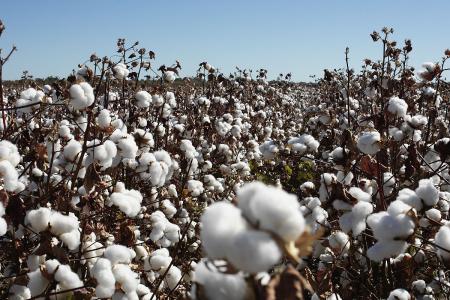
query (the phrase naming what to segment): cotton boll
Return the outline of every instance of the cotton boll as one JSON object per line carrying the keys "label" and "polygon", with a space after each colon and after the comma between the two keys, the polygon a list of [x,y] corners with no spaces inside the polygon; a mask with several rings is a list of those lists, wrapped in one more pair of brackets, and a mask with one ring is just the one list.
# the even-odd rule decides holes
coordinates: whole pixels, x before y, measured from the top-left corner
{"label": "cotton boll", "polygon": [[12,166],[15,167],[20,163],[21,159],[21,157],[16,146],[10,142],[6,140],[2,140],[1,142],[0,140],[0,161],[4,160],[9,161]]}
{"label": "cotton boll", "polygon": [[54,278],[58,281],[60,285],[62,290],[67,290],[82,287],[84,286],[84,283],[79,279],[78,275],[71,270],[70,266],[66,265],[59,265],[59,266],[54,276],[56,276]]}
{"label": "cotton boll", "polygon": [[113,67],[114,75],[117,79],[121,80],[126,79],[126,78],[129,74],[129,70],[128,70],[126,65],[123,63],[118,63]]}
{"label": "cotton boll", "polygon": [[297,239],[305,229],[305,222],[303,216],[300,211],[300,206],[295,195],[289,194],[283,190],[267,186],[258,182],[254,182],[245,185],[237,191],[238,202],[238,206],[246,217],[254,224],[258,224],[259,227],[270,231],[277,235],[285,241],[293,241]]}
{"label": "cotton boll", "polygon": [[107,109],[102,109],[99,113],[96,119],[96,121],[99,127],[103,129],[104,129],[108,128],[111,124],[112,119],[111,118],[111,112]]}
{"label": "cotton boll", "polygon": [[70,140],[64,148],[63,153],[63,154],[67,161],[74,162],[75,160],[81,152],[82,150],[82,145],[77,141],[73,139],[71,140]]}
{"label": "cotton boll", "polygon": [[366,229],[366,220],[367,216],[371,214],[373,210],[373,207],[371,203],[360,201],[353,206],[350,212],[344,213],[339,219],[339,223],[341,228],[344,232],[348,232],[351,230],[353,236],[357,236]]}
{"label": "cotton boll", "polygon": [[47,229],[50,221],[51,211],[50,209],[43,207],[40,208],[35,210],[31,210],[27,212],[25,219],[25,224],[29,224],[31,228],[32,228],[34,232],[38,233]]}
{"label": "cotton boll", "polygon": [[[207,299],[222,300],[227,300],[231,299],[236,300],[242,300],[247,299],[248,291],[247,285],[244,277],[240,273],[236,274],[226,274],[219,272],[214,265],[201,261],[196,265],[194,275],[193,281],[201,285]],[[193,290],[191,294],[195,295],[195,290]]]}
{"label": "cotton boll", "polygon": [[398,288],[390,292],[390,293],[387,299],[388,300],[410,300],[411,298],[411,296],[407,290]]}
{"label": "cotton boll", "polygon": [[13,284],[9,290],[9,298],[7,299],[14,300],[22,300],[29,299],[32,297],[31,294],[30,289],[25,286],[20,285],[16,284]]}
{"label": "cotton boll", "polygon": [[408,216],[404,214],[400,214],[396,216],[392,216],[387,212],[383,211],[370,215],[367,219],[367,223],[371,228],[373,232],[375,237],[379,240],[386,240],[398,238],[406,238],[413,233],[414,223],[412,219]]}
{"label": "cotton boll", "polygon": [[201,181],[195,180],[189,180],[187,183],[187,188],[193,197],[197,197],[198,196],[204,191],[203,184]]}
{"label": "cotton boll", "polygon": [[405,189],[400,190],[396,199],[396,200],[401,201],[410,206],[414,208],[418,211],[422,210],[423,205],[422,201],[417,195],[414,191],[407,188],[403,188]]}
{"label": "cotton boll", "polygon": [[259,150],[261,154],[265,157],[264,158],[269,160],[274,159],[279,150],[278,146],[276,145],[274,141],[268,140],[259,146]]}
{"label": "cotton boll", "polygon": [[167,83],[171,83],[174,82],[176,78],[175,73],[176,72],[170,71],[165,71],[163,75],[164,81],[169,82]]}
{"label": "cotton boll", "polygon": [[367,252],[367,256],[374,261],[379,262],[386,258],[392,257],[398,255],[406,250],[408,245],[407,242],[400,240],[385,240],[376,242],[372,247],[370,247]]}
{"label": "cotton boll", "polygon": [[388,102],[388,111],[394,115],[399,116],[397,117],[402,117],[406,116],[406,114],[408,106],[404,100],[399,98],[400,97],[393,96],[395,97],[391,97]]}
{"label": "cotton boll", "polygon": [[[436,234],[434,239],[434,243],[438,246],[437,249],[437,253],[440,258],[446,261],[450,259],[450,229],[449,223],[445,225],[440,227],[439,231]],[[442,249],[444,249],[449,250],[449,251],[446,251]]]}
{"label": "cotton boll", "polygon": [[176,288],[182,277],[182,274],[180,269],[174,266],[171,266],[165,278],[165,282],[169,289],[172,290]]}
{"label": "cotton boll", "polygon": [[114,265],[112,269],[116,282],[120,284],[120,286],[121,290],[127,294],[130,293],[135,293],[137,288],[139,284],[139,275],[131,270],[129,266],[121,264],[116,264],[118,265]]}
{"label": "cotton boll", "polygon": [[114,265],[119,263],[123,263],[127,264],[131,263],[131,261],[133,257],[133,252],[128,248],[122,245],[115,244],[107,247],[104,253],[104,257],[111,261],[111,264]]}
{"label": "cotton boll", "polygon": [[152,96],[146,91],[138,91],[135,96],[136,102],[136,106],[140,108],[144,108],[149,107],[152,102]]}
{"label": "cotton boll", "polygon": [[336,251],[337,251],[338,254],[342,253],[346,253],[350,247],[350,243],[349,236],[345,233],[341,231],[337,231],[337,232],[332,233],[328,238],[329,243],[331,248]]}
{"label": "cotton boll", "polygon": [[92,276],[96,279],[97,283],[96,292],[96,296],[100,298],[105,298],[112,297],[115,291],[115,280],[114,276],[112,272],[112,266],[110,260],[103,258],[98,258],[94,266],[91,270]]}
{"label": "cotton boll", "polygon": [[69,250],[77,250],[80,244],[80,233],[78,230],[74,230],[69,232],[64,233],[59,236],[60,240],[69,248]]}
{"label": "cotton boll", "polygon": [[115,192],[111,194],[110,199],[111,203],[115,205],[125,214],[129,217],[133,218],[137,216],[141,209],[141,203],[143,198],[140,192],[136,190],[129,190],[125,189],[124,185],[121,181],[116,184]]}
{"label": "cotton boll", "polygon": [[362,152],[366,154],[373,155],[377,153],[380,149],[380,139],[381,141],[380,133],[376,131],[368,131],[361,133],[358,139],[357,144],[358,149]]}
{"label": "cotton boll", "polygon": [[291,138],[288,142],[288,143],[292,148],[293,151],[299,153],[300,155],[303,154],[308,151],[309,152],[316,152],[319,146],[319,142],[312,137],[313,136],[306,134],[304,134],[297,138]]}
{"label": "cotton boll", "polygon": [[19,176],[17,171],[14,167],[10,162],[6,160],[2,160],[1,162],[0,160],[0,176],[3,180],[3,185],[5,190],[13,192],[22,187],[20,181],[19,183],[18,178]]}
{"label": "cotton boll", "polygon": [[29,279],[27,286],[27,287],[30,291],[31,296],[34,297],[39,295],[44,292],[47,287],[49,283],[49,282],[42,274],[40,269],[36,270],[28,273],[27,275]]}
{"label": "cotton boll", "polygon": [[436,222],[439,222],[441,219],[442,218],[441,213],[438,209],[433,208],[426,211],[425,214],[428,218]]}
{"label": "cotton boll", "polygon": [[430,179],[423,179],[419,181],[419,185],[416,189],[415,191],[418,197],[423,200],[424,204],[428,206],[434,206],[439,200],[439,192]]}
{"label": "cotton boll", "polygon": [[61,213],[54,211],[52,211],[52,212],[49,223],[51,228],[50,229],[53,234],[58,235],[74,231],[77,231],[79,227],[79,223],[78,218],[72,213],[67,214],[69,215],[62,215]]}
{"label": "cotton boll", "polygon": [[201,218],[202,229],[200,235],[202,242],[202,246],[210,258],[225,258],[229,251],[228,247],[232,247],[234,236],[248,227],[247,223],[241,214],[241,211],[233,205],[225,202],[219,202],[213,204],[206,209]]}
{"label": "cotton boll", "polygon": [[70,87],[69,91],[71,99],[70,98],[70,103],[73,108],[77,110],[82,110],[88,107],[94,103],[95,96],[94,95],[93,88],[86,82],[82,82],[78,84],[74,84]]}
{"label": "cotton boll", "polygon": [[264,271],[267,271],[280,261],[282,254],[280,249],[277,244],[268,233],[262,231],[250,230],[245,230],[236,234],[233,240],[233,245],[229,250],[227,257],[231,264],[239,269],[253,274]]}
{"label": "cotton boll", "polygon": [[350,195],[355,198],[359,201],[370,202],[372,201],[371,197],[372,196],[367,193],[361,190],[360,188],[356,187],[351,187],[348,192],[349,192]]}

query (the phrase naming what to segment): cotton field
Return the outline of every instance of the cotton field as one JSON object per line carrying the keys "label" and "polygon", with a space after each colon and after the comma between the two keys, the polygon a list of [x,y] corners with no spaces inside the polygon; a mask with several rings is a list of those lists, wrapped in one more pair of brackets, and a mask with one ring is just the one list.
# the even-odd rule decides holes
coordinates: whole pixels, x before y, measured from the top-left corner
{"label": "cotton field", "polygon": [[[384,28],[369,35],[383,56],[365,60],[359,72],[349,68],[324,70],[324,77],[311,84],[294,83],[290,74],[281,74],[277,80],[268,80],[269,70],[238,69],[234,74],[224,75],[210,62],[199,62],[197,76],[187,78],[179,75],[184,62],[164,64],[158,61],[158,54],[135,43],[119,38],[115,55],[101,57],[94,54],[65,78],[46,82],[25,78],[17,81],[0,81],[1,110],[0,131],[0,299],[195,299],[199,300],[314,299],[336,300],[341,299],[448,299],[450,294],[450,181],[449,84],[445,78],[450,49],[418,70],[409,65],[410,56],[414,54],[412,41],[395,42],[392,28]],[[0,68],[7,68],[17,49],[2,52]],[[6,28],[0,25],[0,35]]]}

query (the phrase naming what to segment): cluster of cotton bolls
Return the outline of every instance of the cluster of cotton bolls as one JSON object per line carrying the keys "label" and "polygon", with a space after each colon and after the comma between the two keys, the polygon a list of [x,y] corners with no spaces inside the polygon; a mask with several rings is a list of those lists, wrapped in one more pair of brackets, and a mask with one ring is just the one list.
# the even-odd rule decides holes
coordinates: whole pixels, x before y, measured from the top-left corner
{"label": "cluster of cotton bolls", "polygon": [[46,207],[42,207],[38,209],[28,211],[25,220],[25,224],[28,224],[35,234],[48,230],[54,235],[56,236],[71,250],[77,249],[80,244],[80,235],[79,220],[72,212],[67,215],[64,215],[59,212]]}
{"label": "cluster of cotton bolls", "polygon": [[202,228],[201,233],[202,245],[208,257],[212,259],[225,259],[237,269],[253,274],[260,272],[267,271],[279,263],[282,256],[282,250],[273,235],[283,243],[292,243],[305,231],[305,222],[296,197],[274,187],[270,187],[258,182],[253,182],[245,185],[237,191],[237,206],[223,201],[215,203],[207,208],[201,219]]}

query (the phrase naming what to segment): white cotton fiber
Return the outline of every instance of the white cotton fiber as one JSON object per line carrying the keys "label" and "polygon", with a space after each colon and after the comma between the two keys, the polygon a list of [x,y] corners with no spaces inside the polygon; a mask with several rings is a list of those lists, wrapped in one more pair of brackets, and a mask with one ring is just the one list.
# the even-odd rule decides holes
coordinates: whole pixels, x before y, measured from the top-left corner
{"label": "white cotton fiber", "polygon": [[104,257],[108,259],[111,263],[113,265],[120,263],[122,263],[129,264],[131,261],[133,257],[133,252],[128,248],[122,245],[116,244],[107,247],[104,253]]}
{"label": "white cotton fiber", "polygon": [[416,189],[415,191],[418,197],[423,200],[424,204],[427,206],[432,206],[436,204],[439,200],[439,191],[434,185],[431,179],[423,179],[419,181],[419,185]]}
{"label": "white cotton fiber", "polygon": [[201,218],[202,227],[200,236],[201,238],[203,247],[210,258],[225,258],[229,251],[228,247],[233,247],[232,242],[236,234],[244,230],[248,227],[247,223],[241,214],[241,210],[231,204],[224,202],[220,202],[213,204],[206,209]]}
{"label": "white cotton fiber", "polygon": [[438,256],[444,260],[449,260],[450,258],[450,228],[448,223],[447,225],[441,226],[438,232],[436,233],[434,243],[439,247],[436,247],[437,252]]}
{"label": "white cotton fiber", "polygon": [[361,133],[358,138],[357,145],[358,149],[362,152],[366,154],[374,155],[375,154],[380,150],[380,139],[381,141],[380,133],[376,131],[367,131]]}
{"label": "white cotton fiber", "polygon": [[404,100],[399,98],[400,97],[393,96],[395,97],[391,97],[388,102],[388,111],[394,115],[399,116],[397,117],[402,117],[406,116],[406,111],[407,113],[408,106]]}
{"label": "white cotton fiber", "polygon": [[112,272],[112,266],[110,260],[103,258],[98,258],[95,264],[91,270],[92,276],[96,279],[97,283],[96,292],[96,296],[100,298],[107,298],[112,297],[115,291],[115,285],[116,281]]}
{"label": "white cotton fiber", "polygon": [[274,187],[270,187],[258,182],[254,182],[245,185],[237,191],[238,202],[238,206],[246,217],[254,224],[258,224],[260,228],[270,231],[286,241],[296,240],[301,235],[305,228],[305,220],[300,210],[300,206],[295,195],[286,192],[280,189]]}
{"label": "white cotton fiber", "polygon": [[207,298],[207,299],[222,300],[227,300],[231,299],[236,300],[243,300],[246,298],[247,284],[244,277],[240,273],[236,274],[225,274],[218,271],[215,266],[206,263],[202,261],[195,266],[194,280],[196,283],[201,284]]}
{"label": "white cotton fiber", "polygon": [[240,270],[254,274],[264,271],[267,271],[280,261],[282,254],[280,249],[277,244],[268,233],[262,231],[252,230],[245,230],[240,232],[234,237],[232,246],[229,250],[227,257],[231,264]]}
{"label": "white cotton fiber", "polygon": [[72,85],[69,90],[70,95],[71,99],[70,103],[74,109],[79,110],[80,110],[84,109],[93,104],[95,96],[94,95],[93,88],[86,82],[80,82],[82,83]]}

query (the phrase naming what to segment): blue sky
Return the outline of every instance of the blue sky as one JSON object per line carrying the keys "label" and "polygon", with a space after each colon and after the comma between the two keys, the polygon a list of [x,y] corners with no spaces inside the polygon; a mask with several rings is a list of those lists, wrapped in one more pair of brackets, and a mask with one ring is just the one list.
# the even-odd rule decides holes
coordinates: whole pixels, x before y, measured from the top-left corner
{"label": "blue sky", "polygon": [[48,75],[67,76],[79,63],[84,61],[94,52],[101,56],[114,54],[116,39],[122,36],[131,42],[139,39],[140,45],[156,52],[156,63],[169,65],[177,59],[183,64],[182,76],[193,75],[200,62],[207,61],[227,73],[233,71],[235,66],[243,68],[265,68],[269,70],[269,77],[275,77],[278,73],[292,72],[295,80],[308,81],[311,74],[321,75],[324,68],[342,67],[344,63],[344,51],[346,46],[350,46],[350,58],[352,67],[360,67],[363,57],[379,58],[382,50],[371,41],[369,35],[373,30],[388,26],[395,28],[395,38],[401,42],[406,38],[411,38],[413,42],[412,64],[418,67],[423,61],[438,61],[446,48],[450,48],[450,0],[426,1],[388,0],[374,1],[357,0],[335,1],[330,0],[292,1],[277,0],[269,1],[238,0],[208,1],[204,0],[134,1],[79,0],[75,1],[49,0],[33,1],[10,0],[2,2],[0,16],[7,28],[0,40],[0,48],[7,50],[14,43],[19,50],[5,67],[5,79],[19,78],[23,70],[27,70],[36,77],[44,77]]}

